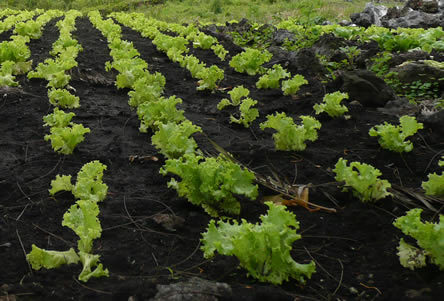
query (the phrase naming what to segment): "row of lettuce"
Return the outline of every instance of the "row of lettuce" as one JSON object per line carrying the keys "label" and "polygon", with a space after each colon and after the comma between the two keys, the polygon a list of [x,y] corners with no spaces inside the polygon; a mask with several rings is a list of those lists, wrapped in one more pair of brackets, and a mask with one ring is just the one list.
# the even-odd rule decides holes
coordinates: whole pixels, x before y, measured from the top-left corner
{"label": "row of lettuce", "polygon": [[[149,73],[147,64],[130,42],[121,39],[121,27],[110,18],[104,20],[98,12],[90,12],[89,17],[94,26],[99,29],[107,39],[113,61],[106,64],[106,70],[117,69],[116,84],[117,88],[129,88],[129,105],[137,109],[141,132],[153,131],[151,141],[167,159],[160,172],[165,175],[174,174],[180,177],[181,182],[172,178],[167,184],[192,203],[201,206],[210,216],[239,215],[241,205],[234,195],[243,195],[251,199],[256,199],[258,192],[254,174],[221,156],[214,158],[204,157],[192,135],[203,130],[185,118],[184,112],[175,108],[182,100],[174,96],[164,97],[165,78],[161,73]],[[204,257],[212,257],[216,251],[224,255],[235,255],[250,275],[260,280],[278,284],[293,278],[302,283],[315,271],[315,263],[299,264],[290,257],[292,243],[301,237],[295,231],[300,227],[295,216],[283,207],[267,202],[269,209],[267,215],[262,216],[260,224],[217,221],[212,220],[202,240]],[[98,262],[99,256],[90,254],[93,239],[99,238],[101,232],[97,202],[102,200],[106,194],[96,197],[96,185],[103,194],[102,174],[105,166],[96,161],[85,165],[79,173],[77,183],[86,170],[91,170],[86,188],[90,195],[78,195],[80,184],[72,185],[69,176],[58,176],[52,184],[51,194],[61,190],[71,191],[78,200],[65,215],[62,224],[71,228],[79,237],[78,254],[72,249],[65,252],[43,250],[35,246],[28,257],[34,268],[52,268],[81,261],[84,267],[78,278],[83,281],[108,274]],[[114,13],[110,15],[123,24],[140,32],[142,36],[150,38],[159,50],[164,52],[174,62],[189,70],[193,77],[199,79],[198,90],[208,89],[214,90],[223,78],[223,71],[216,66],[208,67],[193,56],[184,54],[188,52],[188,44],[205,49],[211,49],[222,61],[228,52],[212,37],[204,34],[194,27],[170,24],[147,18],[139,14]],[[53,105],[62,108],[77,108],[80,100],[65,89],[70,79],[66,72],[77,65],[75,59],[82,47],[70,36],[79,13],[69,12],[63,22],[56,23],[60,30],[60,38],[54,44],[51,53],[55,58],[38,65],[36,71],[28,72],[28,77],[45,78],[48,82],[48,97]],[[444,269],[443,246],[434,242],[434,238],[442,237],[442,221],[438,224],[420,222],[420,209],[414,209],[394,223],[406,234],[416,238],[421,251],[401,240],[399,248],[400,261],[405,267],[413,268],[425,265],[426,257]],[[301,85],[309,83],[299,74],[286,81],[281,81],[292,75],[278,64],[267,70],[261,66],[272,58],[270,53],[248,49],[230,60],[230,65],[238,72],[244,72],[250,75],[262,74],[257,83],[258,88],[281,88],[284,94],[296,94]],[[347,167],[347,160],[340,158],[335,167],[336,180],[344,183],[344,189],[349,188],[361,201],[375,201],[390,196],[388,181],[379,179],[381,172],[367,164],[352,162]],[[321,124],[311,116],[299,116],[303,124],[295,125],[293,119],[282,113],[267,116],[266,121],[259,126],[263,129],[272,128],[278,131],[272,135],[278,150],[305,150],[307,141],[315,141]],[[44,138],[50,140],[55,151],[69,155],[89,130],[70,121],[75,113],[66,113],[57,108],[44,119],[52,134]],[[398,127],[387,123],[370,128],[369,135],[378,136],[382,147],[399,153],[411,151],[414,145],[405,139],[424,127],[412,117],[402,116]],[[240,118],[231,117],[231,121],[240,123],[247,127],[259,116],[258,110],[252,107],[258,102],[248,97],[249,90],[240,85],[229,92],[231,100],[223,99],[218,106],[220,110],[229,105],[240,106]],[[334,119],[343,115],[349,110],[339,103],[348,95],[338,92],[325,95],[323,104],[314,105],[317,114],[325,112]],[[432,195],[444,195],[444,174],[429,174],[429,181],[422,183],[426,193]],[[178,36],[165,35],[164,31],[170,31]],[[73,215],[80,219],[72,223]],[[255,252],[258,247],[264,252]]]}

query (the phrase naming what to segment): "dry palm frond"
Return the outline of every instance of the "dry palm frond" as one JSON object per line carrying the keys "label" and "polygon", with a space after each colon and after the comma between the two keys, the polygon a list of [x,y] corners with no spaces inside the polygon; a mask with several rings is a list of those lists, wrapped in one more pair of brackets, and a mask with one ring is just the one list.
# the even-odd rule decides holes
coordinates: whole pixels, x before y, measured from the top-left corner
{"label": "dry palm frond", "polygon": [[421,192],[414,189],[409,188],[405,188],[397,185],[392,185],[392,188],[388,190],[393,194],[394,200],[407,208],[421,208],[425,210],[428,210],[434,213],[439,213],[444,207],[444,199],[425,195],[425,194]]}

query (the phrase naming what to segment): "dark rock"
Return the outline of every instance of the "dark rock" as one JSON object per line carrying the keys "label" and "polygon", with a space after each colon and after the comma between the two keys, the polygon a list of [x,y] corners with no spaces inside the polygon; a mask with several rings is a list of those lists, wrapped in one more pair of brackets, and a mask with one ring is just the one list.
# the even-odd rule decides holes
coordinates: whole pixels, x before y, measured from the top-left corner
{"label": "dark rock", "polygon": [[417,10],[422,11],[426,13],[437,13],[439,10],[439,5],[437,0],[410,0],[406,3],[405,7],[408,7],[414,10]]}
{"label": "dark rock", "polygon": [[350,101],[355,100],[359,101],[363,106],[376,107],[383,107],[387,102],[396,98],[395,92],[380,78],[376,76],[376,74],[370,71],[357,69],[358,70],[339,72],[337,79],[335,81],[335,85],[343,92],[348,92]]}
{"label": "dark rock", "polygon": [[444,70],[432,67],[423,62],[417,61],[418,62],[405,63],[390,70],[398,73],[398,78],[401,82],[406,83],[416,83],[414,82],[429,83],[438,82],[439,88],[442,92],[444,89],[444,80],[438,80],[444,78]]}
{"label": "dark rock", "polygon": [[432,14],[426,13],[421,11],[411,10],[402,17],[387,20],[385,19],[382,20],[382,25],[389,28],[407,27],[412,28],[429,28],[441,26],[444,24],[444,14]]}
{"label": "dark rock", "polygon": [[442,110],[432,114],[422,115],[418,116],[418,121],[424,123],[425,126],[439,132],[440,133],[444,134],[444,110]]}
{"label": "dark rock", "polygon": [[312,74],[324,74],[327,72],[323,66],[320,63],[313,49],[309,48],[305,48],[300,50],[296,52],[290,52],[276,46],[272,46],[267,49],[269,51],[273,54],[273,61],[267,64],[264,64],[264,67],[272,67],[273,64],[280,64],[293,74],[297,73]]}
{"label": "dark rock", "polygon": [[166,285],[157,285],[158,292],[154,298],[150,299],[150,301],[197,301],[195,300],[204,301],[216,301],[223,297],[228,299],[232,294],[231,287],[225,283],[215,282],[193,277],[187,282],[182,282]]}
{"label": "dark rock", "polygon": [[326,56],[330,58],[334,53],[338,51],[340,47],[344,47],[348,45],[347,44],[344,39],[334,36],[336,35],[330,34],[323,34],[319,39],[312,47],[314,50],[315,54],[320,55]]}
{"label": "dark rock", "polygon": [[281,45],[287,40],[294,42],[295,40],[295,35],[287,30],[281,29],[277,29],[273,34],[273,41],[275,45]]}
{"label": "dark rock", "polygon": [[372,25],[381,26],[381,18],[386,15],[386,14],[388,10],[385,6],[376,6],[369,2],[370,3],[367,3],[363,11],[364,12],[352,14],[350,17],[353,23],[359,26],[368,27]]}

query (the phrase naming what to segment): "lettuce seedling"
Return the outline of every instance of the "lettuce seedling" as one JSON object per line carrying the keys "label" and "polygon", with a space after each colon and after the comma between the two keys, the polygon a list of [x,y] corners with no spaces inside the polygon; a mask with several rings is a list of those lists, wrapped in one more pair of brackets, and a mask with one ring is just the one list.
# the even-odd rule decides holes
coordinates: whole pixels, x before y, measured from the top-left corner
{"label": "lettuce seedling", "polygon": [[258,109],[252,107],[257,104],[257,101],[250,98],[246,98],[241,101],[243,102],[239,105],[240,113],[240,118],[235,118],[232,114],[230,117],[230,122],[232,123],[236,123],[241,124],[246,128],[248,128],[253,121],[259,116],[259,112]]}
{"label": "lettuce seedling", "polygon": [[217,106],[218,109],[221,110],[227,106],[239,106],[242,98],[248,97],[248,96],[250,92],[247,88],[245,88],[241,85],[242,86],[237,86],[227,93],[230,95],[231,101],[225,98],[221,100]]}
{"label": "lettuce seedling", "polygon": [[139,105],[137,109],[137,113],[140,120],[140,124],[139,131],[145,133],[147,132],[149,128],[153,130],[158,130],[158,124],[164,124],[169,122],[178,123],[185,119],[183,110],[177,110],[176,105],[182,103],[182,99],[172,96],[168,98],[161,97],[155,101],[145,102]]}
{"label": "lettuce seedling", "polygon": [[375,137],[379,136],[380,137],[378,141],[381,146],[385,149],[399,153],[404,152],[409,152],[413,150],[413,145],[411,141],[405,140],[406,138],[415,134],[419,129],[423,129],[423,124],[417,122],[415,117],[405,115],[405,116],[400,117],[400,126],[395,126],[386,122],[382,125],[377,125],[369,130],[369,135]]}
{"label": "lettuce seedling", "polygon": [[[422,182],[422,187],[425,191],[427,195],[436,196],[444,196],[444,172],[441,172],[441,176],[436,173],[432,173],[428,175],[428,181]],[[442,156],[443,161],[439,161],[438,164],[439,166],[444,167],[444,156]]]}
{"label": "lettuce seedling", "polygon": [[286,80],[282,82],[282,90],[284,95],[293,95],[297,93],[302,85],[307,84],[308,84],[308,82],[302,75],[296,74],[292,79]]}
{"label": "lettuce seedling", "polygon": [[215,65],[212,65],[212,66],[208,68],[206,67],[200,71],[196,73],[196,78],[200,80],[198,82],[198,86],[196,89],[200,91],[203,90],[207,89],[212,91],[212,90],[216,89],[219,82],[224,79],[224,71]]}
{"label": "lettuce seedling", "polygon": [[267,120],[259,125],[262,130],[266,128],[273,128],[278,132],[273,134],[274,143],[277,150],[294,151],[303,151],[306,147],[305,141],[315,141],[318,137],[317,132],[321,127],[321,123],[313,117],[307,116],[299,116],[302,120],[302,125],[297,126],[291,117],[287,117],[285,113],[282,112],[275,115],[267,115]]}
{"label": "lettuce seedling", "polygon": [[344,99],[348,99],[348,94],[346,93],[342,93],[338,91],[336,91],[336,92],[328,94],[325,95],[323,99],[323,103],[314,105],[313,108],[315,110],[316,114],[321,114],[319,113],[325,112],[331,117],[333,118],[341,116],[346,112],[348,112],[348,108],[345,106],[340,104],[340,102]]}
{"label": "lettuce seedling", "polygon": [[206,232],[202,234],[202,249],[205,258],[209,258],[213,257],[216,250],[220,255],[235,256],[238,258],[240,266],[248,271],[248,275],[262,282],[269,282],[275,284],[281,284],[291,278],[295,279],[300,283],[305,283],[305,277],[310,279],[315,270],[315,261],[305,264],[301,264],[294,261],[290,254],[294,241],[300,239],[301,235],[296,233],[299,228],[299,224],[294,214],[286,210],[285,206],[275,204],[271,202],[264,203],[269,207],[267,214],[260,217],[261,223],[252,224],[243,219],[241,224],[233,220],[233,224],[219,220],[216,225],[215,220],[211,220]]}
{"label": "lettuce seedling", "polygon": [[188,153],[195,153],[197,146],[197,144],[191,135],[197,132],[202,132],[201,128],[195,125],[190,120],[186,120],[180,123],[170,122],[165,123],[156,122],[155,125],[158,129],[152,137],[151,140],[157,149],[166,157],[170,159],[176,159]]}
{"label": "lettuce seedling", "polygon": [[182,181],[178,181],[173,178],[169,181],[168,186],[174,188],[181,197],[186,197],[193,204],[202,207],[211,216],[216,217],[220,214],[239,215],[241,206],[233,194],[243,195],[251,199],[255,199],[258,194],[258,186],[253,184],[255,177],[253,173],[230,161],[228,161],[221,156],[214,158],[204,158],[193,153],[188,153],[176,159],[168,159],[163,167],[161,168],[160,173],[164,175],[171,173],[179,176]]}
{"label": "lettuce seedling", "polygon": [[64,89],[52,89],[48,90],[48,95],[49,101],[52,105],[57,106],[63,108],[69,108],[71,109],[80,107],[79,99],[80,98],[76,96],[71,94],[68,90]]}
{"label": "lettuce seedling", "polygon": [[263,73],[265,69],[261,65],[267,62],[272,58],[272,54],[266,50],[262,52],[262,51],[255,49],[247,48],[245,51],[233,57],[229,64],[236,71],[240,73],[246,73],[251,76],[255,75],[258,73]]}
{"label": "lettuce seedling", "polygon": [[[347,160],[340,158],[332,171],[336,173],[335,179],[340,182],[344,181],[346,186],[351,187],[354,196],[359,198],[363,202],[372,201],[376,201],[392,194],[386,190],[392,186],[387,180],[377,179],[382,174],[379,170],[368,164],[356,162],[351,162],[349,166],[347,166]],[[347,187],[343,189],[347,192]]]}
{"label": "lettuce seedling", "polygon": [[398,253],[401,265],[412,270],[419,267],[425,266],[426,262],[425,257],[429,259],[431,263],[437,265],[442,270],[444,270],[444,215],[440,214],[439,219],[439,223],[421,222],[421,215],[422,209],[416,208],[408,211],[406,215],[396,219],[393,225],[401,230],[405,234],[414,238],[421,249],[417,249],[417,248],[408,244],[401,239],[398,249]]}
{"label": "lettuce seedling", "polygon": [[255,86],[259,89],[278,89],[280,86],[280,81],[281,79],[290,77],[291,74],[279,64],[274,64],[276,65],[273,65],[272,69],[268,69],[264,75],[260,77]]}
{"label": "lettuce seedling", "polygon": [[50,134],[44,136],[45,141],[51,140],[51,145],[54,151],[65,155],[72,154],[76,146],[80,143],[85,139],[84,135],[90,132],[90,128],[86,128],[81,124],[72,123],[68,126],[64,127],[50,127]]}
{"label": "lettuce seedling", "polygon": [[27,254],[27,258],[33,269],[38,270],[42,267],[48,269],[57,268],[65,264],[82,263],[83,268],[78,278],[82,281],[86,282],[92,277],[97,277],[108,276],[109,272],[99,262],[100,256],[95,254],[90,254],[93,244],[93,240],[100,237],[102,230],[100,222],[98,218],[99,212],[98,202],[104,199],[107,192],[108,186],[102,182],[103,172],[107,167],[98,161],[92,161],[83,166],[77,175],[77,180],[75,185],[71,185],[71,176],[62,175],[64,176],[57,175],[55,180],[51,182],[50,194],[53,195],[60,191],[72,191],[73,195],[78,199],[63,216],[62,225],[68,227],[76,233],[79,238],[78,243],[78,254],[72,248],[67,251],[53,251],[41,249],[32,244],[32,251]]}

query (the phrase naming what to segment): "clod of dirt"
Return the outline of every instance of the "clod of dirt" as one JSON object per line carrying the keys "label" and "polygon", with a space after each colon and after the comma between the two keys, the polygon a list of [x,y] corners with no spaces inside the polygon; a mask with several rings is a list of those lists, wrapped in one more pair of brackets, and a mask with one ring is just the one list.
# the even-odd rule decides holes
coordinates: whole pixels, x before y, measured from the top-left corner
{"label": "clod of dirt", "polygon": [[150,301],[197,301],[195,300],[204,301],[217,301],[218,297],[229,296],[233,293],[229,284],[210,281],[195,277],[193,277],[187,282],[180,282],[168,285],[157,285],[158,292],[154,298],[150,299]]}

